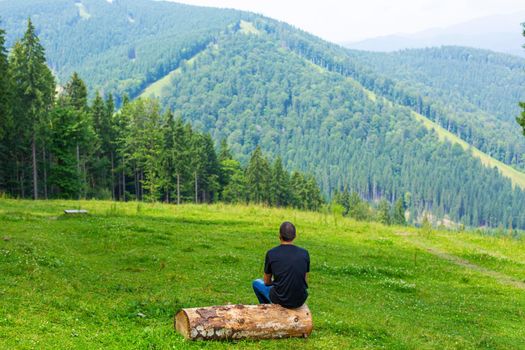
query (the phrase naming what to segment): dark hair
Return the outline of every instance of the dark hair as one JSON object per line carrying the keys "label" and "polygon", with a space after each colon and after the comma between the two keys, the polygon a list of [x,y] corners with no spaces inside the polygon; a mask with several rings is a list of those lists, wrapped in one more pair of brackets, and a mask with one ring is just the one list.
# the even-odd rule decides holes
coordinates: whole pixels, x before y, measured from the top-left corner
{"label": "dark hair", "polygon": [[283,222],[280,227],[280,237],[283,241],[290,242],[294,240],[296,236],[296,230],[294,225],[290,222]]}

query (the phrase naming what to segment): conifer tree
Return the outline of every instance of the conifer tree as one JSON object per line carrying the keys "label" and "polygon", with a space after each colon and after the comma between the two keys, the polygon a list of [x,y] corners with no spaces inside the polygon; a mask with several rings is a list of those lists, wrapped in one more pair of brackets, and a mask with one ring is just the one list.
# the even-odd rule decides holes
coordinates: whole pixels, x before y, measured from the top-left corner
{"label": "conifer tree", "polygon": [[348,215],[353,218],[357,220],[369,220],[369,207],[367,203],[363,201],[357,192],[351,192],[349,200],[349,210]]}
{"label": "conifer tree", "polygon": [[[81,129],[77,130],[76,138],[77,142],[76,148],[77,172],[81,185],[78,196],[79,198],[86,197],[88,186],[88,167],[92,157],[100,146],[99,141],[95,136],[94,125],[94,117],[90,113],[88,105],[88,97],[87,88],[85,84],[75,71],[66,85],[64,91],[59,100],[59,104],[74,111],[77,115],[77,120]],[[89,182],[93,183],[93,179]]]}
{"label": "conifer tree", "polygon": [[26,31],[23,37],[14,47],[10,57],[9,68],[13,83],[14,103],[18,126],[16,131],[22,145],[30,144],[31,154],[32,190],[34,200],[39,198],[37,158],[37,150],[42,132],[42,126],[47,124],[48,113],[53,103],[55,88],[55,84],[53,76],[46,64],[45,51],[37,37],[35,28],[29,18]]}
{"label": "conifer tree", "polygon": [[[525,136],[525,102],[520,102],[519,105],[522,109],[521,113],[520,114],[516,119],[519,125],[521,126],[523,135]],[[525,38],[525,23],[522,23],[522,33]],[[525,48],[525,44],[523,47]],[[477,217],[477,213],[476,211],[476,215]],[[512,226],[512,223],[511,225],[508,226]]]}
{"label": "conifer tree", "polygon": [[250,201],[257,203],[268,203],[269,197],[270,168],[267,160],[262,153],[261,147],[257,146],[253,152],[246,171],[246,180]]}
{"label": "conifer tree", "polygon": [[290,194],[290,181],[289,176],[283,167],[282,160],[280,157],[277,157],[274,162],[271,173],[271,181],[270,185],[271,193],[271,204],[275,206],[286,206],[289,204]]}
{"label": "conifer tree", "polygon": [[377,212],[377,221],[385,225],[390,225],[391,223],[390,210],[390,205],[386,199],[382,199],[379,203],[378,205]]}
{"label": "conifer tree", "polygon": [[206,133],[203,137],[203,146],[205,166],[204,165],[203,184],[203,198],[205,202],[212,202],[217,199],[220,188],[220,184],[219,180],[220,176],[220,164],[215,150],[213,141],[210,134]]}
{"label": "conifer tree", "polygon": [[405,207],[404,202],[402,198],[398,198],[394,204],[393,208],[392,221],[394,224],[399,225],[404,225],[406,224],[405,213]]}
{"label": "conifer tree", "polygon": [[226,174],[228,181],[223,190],[222,195],[222,200],[232,203],[243,203],[247,201],[247,187],[245,175],[243,170],[240,164],[237,160],[231,159],[226,159],[221,162],[221,165],[223,174]]}
{"label": "conifer tree", "polygon": [[5,31],[0,27],[0,125],[3,125],[0,129],[0,142],[2,141],[4,135],[11,124],[11,98],[9,73],[8,68],[8,64],[7,51],[5,47]]}
{"label": "conifer tree", "polygon": [[71,107],[59,105],[50,112],[51,126],[49,131],[50,139],[49,145],[54,161],[50,170],[50,181],[55,197],[70,199],[78,198],[83,185],[82,180],[78,172],[78,162],[76,150],[80,139],[83,137],[82,132],[85,127],[81,124],[87,120],[79,118],[79,113]]}
{"label": "conifer tree", "polygon": [[5,31],[0,28],[0,127],[0,188],[6,188],[7,177],[13,162],[9,160],[9,155],[8,136],[11,132],[12,126],[12,110],[11,91],[8,64],[7,51],[5,47]]}

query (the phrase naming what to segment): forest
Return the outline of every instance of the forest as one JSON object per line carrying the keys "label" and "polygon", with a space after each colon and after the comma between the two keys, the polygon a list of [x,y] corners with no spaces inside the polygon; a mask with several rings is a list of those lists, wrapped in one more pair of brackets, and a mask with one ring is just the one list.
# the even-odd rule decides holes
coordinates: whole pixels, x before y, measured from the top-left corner
{"label": "forest", "polygon": [[124,97],[122,107],[116,112],[113,96],[109,95],[104,99],[97,91],[93,100],[89,102],[86,84],[75,73],[56,98],[56,84],[50,69],[46,64],[44,49],[40,43],[30,20],[23,38],[16,42],[10,56],[6,54],[4,32],[0,30],[0,68],[2,105],[1,126],[0,192],[16,198],[64,198],[75,199],[88,198],[126,200],[209,203],[218,201],[259,203],[276,206],[288,206],[318,211],[324,201],[315,178],[297,171],[290,173],[285,170],[279,156],[271,163],[258,147],[244,169],[232,155],[225,140],[217,151],[210,134],[198,132],[169,110],[162,112],[158,101],[153,99],[139,99],[131,101]]}
{"label": "forest", "polygon": [[160,97],[162,104],[180,109],[185,117],[198,129],[209,131],[214,139],[226,138],[233,152],[240,155],[241,162],[247,161],[252,149],[258,145],[269,154],[280,154],[286,167],[297,167],[315,175],[323,191],[331,198],[338,192],[354,192],[367,201],[379,203],[383,198],[392,204],[401,199],[411,214],[421,220],[428,211],[439,217],[447,216],[457,222],[474,226],[489,226],[522,227],[524,218],[520,208],[524,208],[523,191],[515,187],[495,169],[487,168],[459,146],[440,142],[435,133],[414,122],[408,108],[377,99],[373,100],[358,81],[314,65],[290,51],[283,51],[281,42],[269,40],[262,31],[257,35],[248,35],[236,32],[227,33],[216,40],[217,44],[199,55],[192,64],[186,64],[164,89]]}

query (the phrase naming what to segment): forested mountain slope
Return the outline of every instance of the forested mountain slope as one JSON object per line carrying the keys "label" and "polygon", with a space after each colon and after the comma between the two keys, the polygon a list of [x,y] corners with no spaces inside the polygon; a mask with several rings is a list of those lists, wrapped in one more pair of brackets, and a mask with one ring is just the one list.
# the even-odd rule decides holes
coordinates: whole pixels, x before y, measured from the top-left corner
{"label": "forested mountain slope", "polygon": [[[448,130],[453,132],[469,143],[504,162],[524,169],[525,140],[516,126],[515,119],[520,111],[517,101],[525,100],[525,59],[489,51],[460,47],[442,47],[435,48],[407,50],[391,53],[377,53],[358,51],[351,51],[351,56],[376,72],[392,79],[404,90],[420,95],[424,104],[432,106],[435,112],[426,115]],[[415,107],[420,112],[424,109],[420,106]]]}
{"label": "forested mountain slope", "polygon": [[[462,147],[443,141],[414,117],[413,112],[417,111],[434,121],[451,120],[450,131],[455,133],[464,122],[476,138],[461,137],[483,150],[490,150],[494,143],[504,150],[518,141],[508,129],[509,118],[505,119],[506,111],[496,114],[489,107],[477,106],[469,93],[459,95],[450,106],[445,104],[444,87],[426,82],[409,81],[367,63],[365,57],[319,39],[285,24],[251,14],[234,11],[201,8],[161,2],[118,0],[51,1],[29,0],[22,3],[0,2],[3,24],[10,33],[16,33],[20,24],[28,15],[32,16],[47,49],[50,63],[62,81],[74,70],[78,71],[91,88],[135,98],[142,93],[158,96],[164,105],[173,109],[200,130],[210,132],[216,141],[226,138],[234,154],[244,162],[258,144],[271,155],[280,155],[288,169],[305,170],[314,174],[327,196],[346,188],[369,200],[403,198],[414,219],[429,211],[469,225],[501,225],[525,228],[525,194],[496,169],[485,166]],[[519,150],[514,150],[507,159],[500,151],[491,153],[499,159],[514,164]],[[485,114],[460,113],[475,107]],[[497,136],[489,131],[492,127],[502,131]]]}
{"label": "forested mountain slope", "polygon": [[203,49],[218,33],[239,20],[242,13],[237,11],[213,9],[159,1],[153,3],[147,0],[116,0],[112,1],[100,0],[25,0],[0,2],[0,19],[8,34],[7,41],[8,46],[21,36],[25,28],[25,23],[30,16],[36,25],[43,44],[47,50],[48,62],[60,80],[64,83],[75,70],[85,79],[90,87],[96,87],[105,92],[114,92],[118,98],[124,92],[134,96],[147,85],[178,66],[182,60],[190,58],[197,52]]}

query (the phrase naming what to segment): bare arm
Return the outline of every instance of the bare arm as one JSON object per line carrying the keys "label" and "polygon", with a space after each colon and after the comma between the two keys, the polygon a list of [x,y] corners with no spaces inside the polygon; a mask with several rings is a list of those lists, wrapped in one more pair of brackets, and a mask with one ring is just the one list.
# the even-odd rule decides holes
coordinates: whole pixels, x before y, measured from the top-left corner
{"label": "bare arm", "polygon": [[264,283],[267,287],[268,286],[272,285],[272,274],[269,274],[265,273],[264,276]]}

